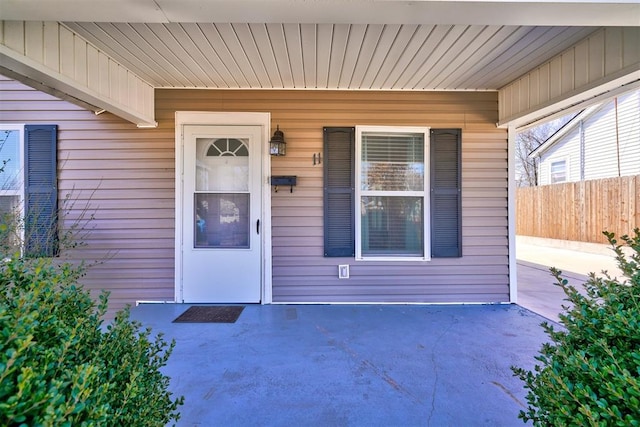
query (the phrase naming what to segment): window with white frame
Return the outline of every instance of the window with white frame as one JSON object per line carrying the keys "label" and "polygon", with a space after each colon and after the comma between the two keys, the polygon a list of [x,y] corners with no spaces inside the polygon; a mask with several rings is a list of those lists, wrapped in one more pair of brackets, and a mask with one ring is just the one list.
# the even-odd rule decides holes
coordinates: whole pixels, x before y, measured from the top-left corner
{"label": "window with white frame", "polygon": [[567,163],[566,159],[560,159],[556,160],[552,160],[550,163],[550,183],[559,183],[567,181]]}
{"label": "window with white frame", "polygon": [[323,160],[324,180],[324,257],[354,257],[360,260],[427,260],[431,258],[462,257],[461,153],[462,149],[462,129],[430,129],[422,127],[359,127],[356,139],[356,127],[323,127],[324,155]]}
{"label": "window with white frame", "polygon": [[23,181],[22,177],[23,169],[23,125],[0,125],[0,232],[2,249],[15,250],[18,244],[22,239],[22,231],[19,224],[23,208]]}
{"label": "window with white frame", "polygon": [[2,124],[0,128],[0,242],[3,250],[21,250],[23,255],[30,257],[53,256],[58,253],[57,219],[57,125],[10,125]]}
{"label": "window with white frame", "polygon": [[356,226],[356,259],[403,259],[426,260],[430,259],[429,246],[429,229],[427,225],[429,214],[429,175],[428,164],[429,142],[429,128],[417,127],[397,127],[357,126],[356,131],[356,210],[355,214]]}

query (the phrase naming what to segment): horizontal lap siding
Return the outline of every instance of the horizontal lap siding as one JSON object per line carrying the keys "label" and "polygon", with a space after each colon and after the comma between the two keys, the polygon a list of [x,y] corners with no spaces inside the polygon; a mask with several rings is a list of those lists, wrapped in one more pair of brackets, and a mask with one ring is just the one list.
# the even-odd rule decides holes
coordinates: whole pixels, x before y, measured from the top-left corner
{"label": "horizontal lap siding", "polygon": [[[272,175],[297,175],[298,180],[293,192],[285,191],[272,192],[273,278],[273,301],[279,302],[493,302],[509,300],[507,217],[507,133],[495,127],[497,119],[497,93],[439,92],[415,93],[411,92],[261,91],[227,91],[159,90],[156,95],[157,119],[161,126],[172,128],[175,110],[236,111],[271,112],[273,129],[277,125],[284,131],[287,144],[287,156],[272,158]],[[323,165],[313,165],[313,155],[323,151],[323,127],[349,127],[357,125],[392,125],[429,126],[433,128],[462,128],[463,240],[463,258],[434,259],[427,263],[399,262],[355,262],[353,258],[325,258],[323,248]],[[350,264],[350,279],[338,280],[337,264]]]}
{"label": "horizontal lap siding", "polygon": [[[277,123],[285,133],[287,156],[272,158],[272,175],[298,175],[298,182],[292,193],[285,191],[272,192],[273,276],[273,301],[278,302],[490,302],[508,301],[507,196],[507,133],[495,127],[497,119],[497,94],[491,93],[451,92],[445,93],[381,92],[156,90],[156,111],[157,129],[140,129],[107,113],[99,116],[9,80],[0,80],[0,121],[6,123],[50,123],[59,125],[59,197],[64,200],[68,196],[76,202],[67,215],[68,225],[86,209],[95,218],[89,221],[86,246],[71,256],[101,263],[91,268],[83,283],[93,290],[106,289],[111,291],[112,309],[139,300],[172,300],[174,295],[174,129],[175,111],[250,111],[271,113],[273,129]],[[424,263],[356,262],[351,258],[324,258],[323,253],[323,210],[322,165],[313,165],[313,153],[322,153],[322,129],[326,126],[352,126],[357,125],[416,125],[437,128],[462,128],[463,258],[437,259]],[[337,264],[351,264],[350,279],[337,280]]]}
{"label": "horizontal lap siding", "polygon": [[107,289],[110,293],[110,308],[112,312],[138,300],[174,300],[174,129],[140,130],[134,125],[107,113],[97,116],[74,105],[37,91],[11,80],[0,77],[0,122],[16,124],[58,124],[58,194],[63,216],[63,227],[68,228],[76,224],[83,228],[79,235],[84,244],[81,248],[63,253],[64,259],[83,260],[92,265],[80,282],[94,293]]}

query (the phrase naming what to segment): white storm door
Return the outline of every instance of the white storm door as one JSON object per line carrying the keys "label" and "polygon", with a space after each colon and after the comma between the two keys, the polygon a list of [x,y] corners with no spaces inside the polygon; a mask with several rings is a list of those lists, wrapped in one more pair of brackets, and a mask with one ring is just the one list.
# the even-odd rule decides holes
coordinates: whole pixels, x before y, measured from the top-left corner
{"label": "white storm door", "polygon": [[183,136],[183,163],[182,286],[184,302],[220,303],[258,303],[261,298],[261,229],[260,218],[262,202],[261,193],[261,126],[205,126],[185,125]]}

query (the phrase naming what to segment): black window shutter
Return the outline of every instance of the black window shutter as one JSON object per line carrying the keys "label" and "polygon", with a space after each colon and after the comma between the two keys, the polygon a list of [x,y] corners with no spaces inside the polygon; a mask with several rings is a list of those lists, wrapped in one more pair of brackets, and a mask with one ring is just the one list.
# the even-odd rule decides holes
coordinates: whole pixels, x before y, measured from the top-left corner
{"label": "black window shutter", "polygon": [[25,125],[25,232],[25,255],[29,257],[43,256],[48,257],[55,256],[58,251],[57,212],[57,177],[56,173],[57,125]]}
{"label": "black window shutter", "polygon": [[355,255],[355,222],[354,187],[355,127],[324,127],[324,146],[324,257],[351,257]]}
{"label": "black window shutter", "polygon": [[431,199],[431,257],[462,257],[462,220],[461,197],[461,129],[434,129],[430,131]]}

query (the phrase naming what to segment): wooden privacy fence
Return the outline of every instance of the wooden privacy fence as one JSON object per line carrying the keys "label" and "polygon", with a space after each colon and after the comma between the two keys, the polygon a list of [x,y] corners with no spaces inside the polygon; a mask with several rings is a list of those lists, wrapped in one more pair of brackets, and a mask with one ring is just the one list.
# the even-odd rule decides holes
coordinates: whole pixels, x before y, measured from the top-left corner
{"label": "wooden privacy fence", "polygon": [[601,231],[612,231],[617,235],[630,234],[635,227],[640,227],[640,175],[632,176],[521,188],[517,188],[516,201],[516,234],[521,235],[586,242],[607,243]]}

